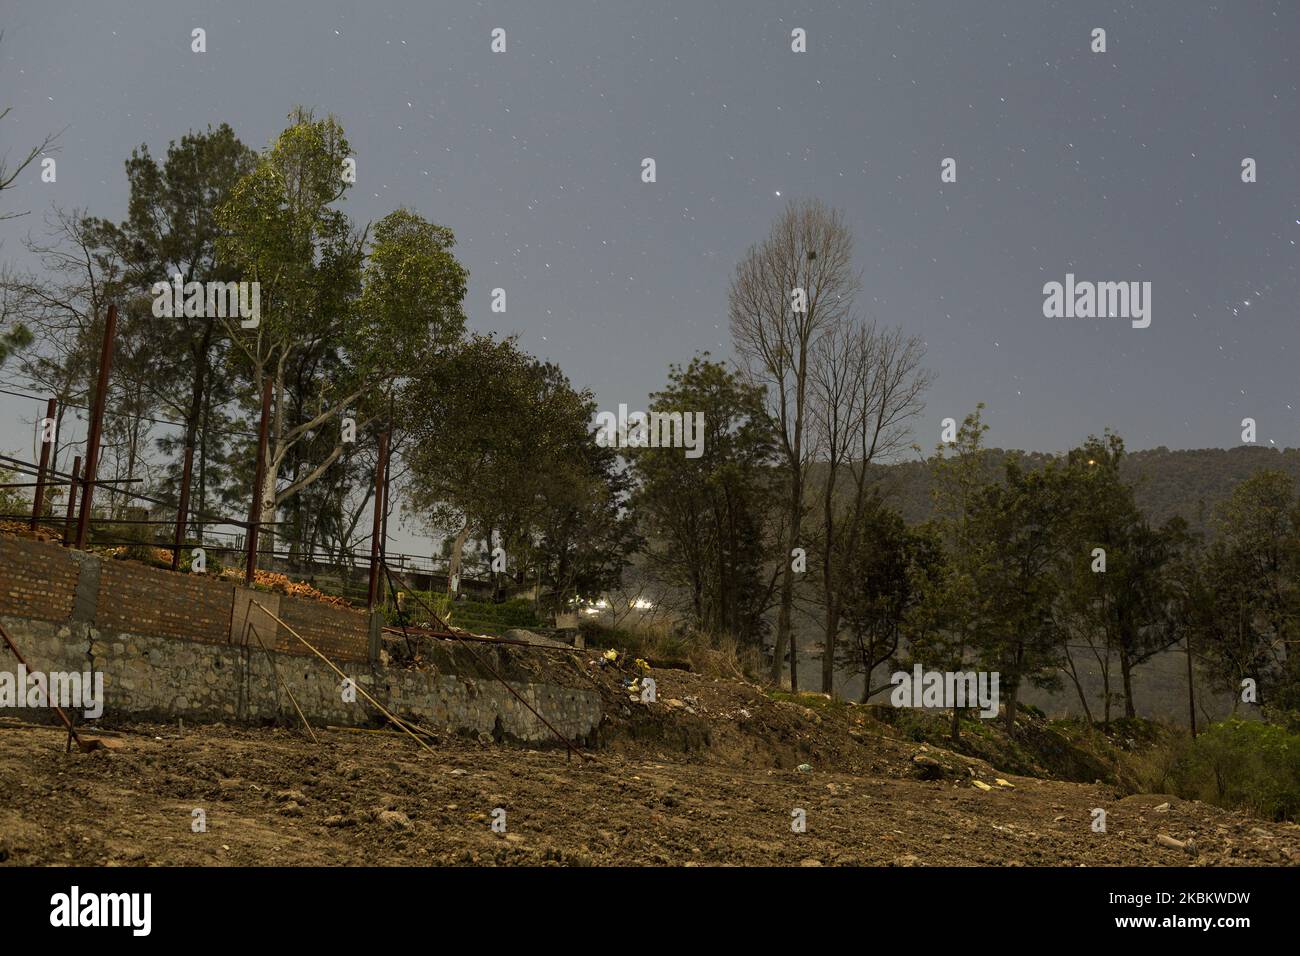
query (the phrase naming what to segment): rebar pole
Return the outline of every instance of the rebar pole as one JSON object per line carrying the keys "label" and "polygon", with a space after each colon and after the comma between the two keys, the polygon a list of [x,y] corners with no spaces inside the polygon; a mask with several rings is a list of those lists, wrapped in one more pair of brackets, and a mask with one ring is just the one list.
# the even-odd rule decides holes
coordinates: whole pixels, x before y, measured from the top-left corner
{"label": "rebar pole", "polygon": [[381,563],[381,547],[383,524],[383,513],[386,505],[385,494],[389,436],[389,431],[380,432],[378,455],[375,476],[374,505],[374,516],[372,524],[371,558],[367,609],[373,609],[377,600],[380,567]]}
{"label": "rebar pole", "polygon": [[87,440],[83,495],[76,536],[76,548],[84,548],[89,527],[95,478],[100,457],[99,446],[111,364],[117,319],[117,308],[115,304],[109,304],[101,350],[97,387],[92,410],[89,435]]}
{"label": "rebar pole", "polygon": [[46,415],[40,424],[42,436],[40,461],[38,467],[36,487],[34,496],[32,516],[30,526],[32,531],[36,531],[44,502],[46,471],[54,438],[52,434],[48,439],[43,436],[49,423],[53,422],[56,409],[56,399],[50,398],[47,404]]}
{"label": "rebar pole", "polygon": [[[2,625],[0,623],[0,636],[25,670],[30,669],[17,646]],[[74,728],[72,723],[65,712],[57,705],[52,706],[68,730],[71,737],[75,739],[80,749],[85,750],[86,746]]]}
{"label": "rebar pole", "polygon": [[63,546],[68,546],[71,540],[81,461],[81,456],[75,456],[69,485],[67,507],[63,540]]}

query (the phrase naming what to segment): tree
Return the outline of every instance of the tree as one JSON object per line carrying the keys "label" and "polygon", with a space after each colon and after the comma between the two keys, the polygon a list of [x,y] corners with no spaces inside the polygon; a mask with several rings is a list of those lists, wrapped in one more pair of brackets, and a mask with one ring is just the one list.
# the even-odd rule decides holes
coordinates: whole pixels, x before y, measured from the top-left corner
{"label": "tree", "polygon": [[1088,711],[1078,671],[1069,644],[1081,640],[1096,661],[1103,686],[1104,725],[1109,726],[1113,695],[1110,689],[1112,663],[1119,664],[1126,716],[1137,715],[1132,678],[1135,669],[1178,641],[1180,568],[1192,543],[1183,520],[1175,518],[1155,528],[1136,506],[1135,487],[1120,477],[1125,445],[1120,437],[1107,431],[1101,438],[1093,436],[1066,456],[1067,501],[1070,514],[1058,569],[1059,595],[1053,616],[1063,635],[1064,665]]}
{"label": "tree", "polygon": [[898,513],[886,507],[878,494],[871,494],[850,519],[856,526],[841,538],[834,580],[836,606],[852,640],[839,656],[841,662],[864,676],[860,702],[864,704],[875,694],[891,686],[889,682],[873,684],[874,669],[899,657],[903,638],[915,635],[926,623],[917,615],[937,582],[941,580],[944,557],[940,541],[929,526],[909,530]]}
{"label": "tree", "polygon": [[[265,481],[261,494],[261,522],[272,523],[278,507],[323,476],[344,452],[340,422],[344,412],[357,404],[356,428],[360,431],[385,413],[395,379],[412,371],[420,356],[457,337],[465,319],[460,306],[468,276],[451,255],[452,234],[407,211],[397,211],[378,224],[366,268],[362,269],[367,232],[355,233],[345,215],[333,206],[348,188],[341,171],[351,149],[339,124],[331,117],[319,121],[301,108],[291,115],[292,124],[234,189],[216,217],[225,231],[217,250],[247,280],[261,283],[261,320],[255,329],[238,329],[228,322],[242,371],[256,396],[269,376],[274,396]],[[328,452],[316,460],[305,460],[298,445],[326,426],[335,437]],[[277,478],[288,469],[290,482],[280,489]]]}
{"label": "tree", "polygon": [[769,472],[775,451],[761,388],[750,384],[705,353],[694,357],[686,367],[671,366],[667,388],[651,396],[650,412],[703,415],[702,455],[690,459],[678,448],[633,448],[629,454],[637,485],[631,510],[638,515],[647,541],[647,573],[660,589],[662,603],[672,603],[676,594],[685,598],[677,603],[695,627],[714,634],[728,633],[741,643],[760,643],[776,576],[765,571],[772,533],[768,516],[774,498]]}
{"label": "tree", "polygon": [[738,265],[729,292],[730,327],[734,345],[751,382],[765,387],[771,417],[775,423],[786,487],[780,599],[771,678],[779,683],[785,650],[789,647],[792,689],[798,689],[797,654],[792,628],[795,579],[792,552],[801,545],[806,473],[815,445],[809,439],[809,374],[815,346],[827,330],[848,319],[860,282],[852,267],[852,238],[839,213],[814,200],[790,203],[761,244],[751,247]]}
{"label": "tree", "polygon": [[[127,219],[117,225],[98,219],[88,220],[98,245],[111,251],[123,264],[122,291],[144,301],[129,313],[124,332],[141,340],[138,382],[168,418],[181,422],[181,435],[164,437],[159,444],[168,453],[195,449],[197,492],[192,498],[196,514],[206,513],[210,477],[220,478],[213,461],[221,452],[222,440],[214,431],[223,424],[220,414],[214,422],[210,393],[216,393],[219,410],[231,393],[226,354],[228,346],[221,320],[212,314],[153,316],[150,300],[153,286],[180,274],[183,283],[235,280],[235,270],[217,260],[217,241],[221,231],[215,214],[228,198],[236,183],[253,168],[257,154],[239,141],[227,123],[170,142],[164,161],[158,162],[143,143],[125,164],[130,192]],[[179,482],[179,458],[172,466],[170,485]]]}
{"label": "tree", "polygon": [[1005,462],[1005,481],[985,487],[977,497],[974,518],[983,558],[975,567],[975,585],[986,608],[982,625],[974,631],[976,655],[982,666],[999,674],[1007,733],[1014,733],[1019,693],[1026,684],[1054,688],[1062,653],[1051,612],[1057,589],[1056,569],[1065,543],[1070,514],[1069,484],[1064,466],[1050,460],[1042,469],[1026,470],[1016,455]]}
{"label": "tree", "polygon": [[[20,376],[57,399],[55,461],[66,443],[62,441],[62,426],[71,404],[91,405],[107,308],[121,277],[121,261],[100,246],[93,222],[82,211],[54,208],[46,215],[44,235],[27,237],[25,247],[40,262],[40,272],[7,272],[0,281],[6,309],[20,330],[40,346],[20,355],[17,365]],[[124,335],[116,354],[120,356],[127,343]],[[108,412],[112,416],[117,403],[109,403]]]}
{"label": "tree", "polygon": [[[42,142],[32,147],[13,166],[9,166],[3,157],[0,157],[0,192],[12,189],[19,175],[41,154],[54,149],[53,145],[59,134],[50,134],[45,137]],[[0,212],[0,221],[18,217],[27,213],[8,213]],[[4,107],[0,112],[1,121],[11,112],[12,107]],[[3,364],[4,352],[0,350],[0,364]],[[4,32],[0,29],[0,43],[3,42]],[[0,348],[3,347],[4,337],[0,334]]]}
{"label": "tree", "polygon": [[1294,497],[1293,479],[1284,473],[1265,468],[1238,485],[1229,499],[1216,508],[1215,523],[1219,535],[1201,563],[1193,612],[1197,643],[1214,683],[1239,698],[1242,680],[1249,677],[1256,681],[1260,702],[1295,708],[1300,705],[1300,655],[1294,652],[1300,625],[1300,512]]}
{"label": "tree", "polygon": [[819,540],[823,624],[822,691],[833,694],[837,639],[840,628],[836,561],[841,551],[851,554],[858,548],[856,537],[864,526],[863,515],[870,499],[872,465],[891,460],[908,445],[911,420],[923,410],[922,397],[932,378],[920,365],[925,346],[916,337],[905,337],[900,329],[882,330],[873,323],[845,321],[829,329],[815,345],[810,373],[810,417],[822,474],[821,521]]}
{"label": "tree", "polygon": [[578,595],[592,593],[616,583],[633,541],[623,506],[627,480],[618,472],[615,450],[597,446],[590,430],[596,406],[590,392],[574,390],[557,366],[541,362],[519,349],[515,339],[472,335],[414,374],[399,393],[398,420],[409,431],[407,509],[436,529],[452,536],[450,577],[458,575],[464,544],[473,532],[505,550],[517,572],[529,572],[549,590],[550,602],[559,607]]}
{"label": "tree", "polygon": [[[928,591],[928,599],[920,617],[922,622],[911,644],[911,655],[919,662],[923,657],[932,669],[959,671],[965,667],[968,652],[977,645],[990,613],[988,598],[979,591],[979,582],[985,573],[984,564],[989,558],[978,524],[979,500],[993,480],[982,437],[989,427],[982,422],[983,402],[965,417],[950,446],[939,444],[931,465],[934,476],[933,498],[936,512],[935,527],[947,555],[940,577]],[[955,741],[960,737],[960,709],[953,707],[951,735]]]}

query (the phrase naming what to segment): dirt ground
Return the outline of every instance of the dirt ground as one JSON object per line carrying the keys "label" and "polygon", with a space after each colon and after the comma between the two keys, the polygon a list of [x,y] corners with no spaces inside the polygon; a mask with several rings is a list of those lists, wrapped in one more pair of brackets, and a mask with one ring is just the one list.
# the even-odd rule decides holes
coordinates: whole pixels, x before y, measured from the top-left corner
{"label": "dirt ground", "polygon": [[[436,739],[429,754],[404,735],[319,730],[319,746],[297,729],[161,725],[120,725],[110,739],[114,749],[65,754],[63,731],[0,720],[0,860],[6,865],[830,865],[1294,865],[1300,862],[1300,828],[1159,795],[1120,797],[1113,788],[1006,774],[983,762],[888,736],[864,718],[845,722],[796,703],[774,701],[750,685],[663,672],[658,704],[639,710],[608,687],[610,720],[592,760],[567,759],[565,749],[531,750],[460,738]],[[1106,810],[1106,833],[1092,831],[1093,810]],[[918,780],[917,756],[940,777]],[[505,810],[505,833],[492,830],[496,808]],[[1183,850],[1157,842],[1161,835],[1195,846]],[[802,810],[807,831],[795,832],[796,810]],[[194,830],[201,809],[207,831]]]}

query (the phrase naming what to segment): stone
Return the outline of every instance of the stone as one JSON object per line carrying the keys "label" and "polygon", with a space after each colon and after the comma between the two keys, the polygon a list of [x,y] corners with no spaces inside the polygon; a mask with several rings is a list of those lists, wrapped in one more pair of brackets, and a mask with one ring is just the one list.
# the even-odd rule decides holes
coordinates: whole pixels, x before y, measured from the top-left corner
{"label": "stone", "polygon": [[924,754],[917,754],[911,759],[913,776],[923,780],[931,780],[943,778],[946,769],[939,761]]}
{"label": "stone", "polygon": [[383,810],[377,814],[377,822],[392,830],[410,830],[413,826],[412,822],[406,814],[399,811],[391,810]]}

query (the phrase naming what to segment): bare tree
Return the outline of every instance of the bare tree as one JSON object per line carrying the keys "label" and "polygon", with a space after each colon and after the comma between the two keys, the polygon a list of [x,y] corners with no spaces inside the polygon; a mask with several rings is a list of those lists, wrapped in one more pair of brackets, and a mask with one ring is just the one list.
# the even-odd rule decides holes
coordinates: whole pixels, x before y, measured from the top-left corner
{"label": "bare tree", "polygon": [[780,452],[787,482],[785,544],[772,680],[779,682],[784,654],[789,647],[792,690],[797,690],[797,651],[791,627],[795,584],[792,552],[800,546],[807,470],[816,443],[809,436],[808,408],[809,374],[814,347],[823,335],[849,317],[860,282],[852,267],[852,238],[840,214],[816,200],[790,202],[761,244],[751,247],[738,265],[730,289],[730,325],[734,345],[749,379],[766,387],[771,414],[778,426]]}
{"label": "bare tree", "polygon": [[[48,134],[40,143],[34,146],[14,165],[10,166],[7,161],[7,154],[0,156],[0,191],[11,189],[19,175],[41,154],[56,149],[53,145],[59,134]],[[10,213],[0,212],[0,221],[26,215],[27,213]],[[5,107],[0,112],[1,121],[11,112],[12,107]],[[0,29],[0,43],[3,42],[4,32]]]}
{"label": "bare tree", "polygon": [[[923,410],[922,396],[933,378],[921,365],[925,347],[918,338],[905,336],[901,329],[880,329],[873,323],[850,321],[826,334],[814,350],[811,378],[811,415],[826,470],[822,492],[821,570],[824,620],[822,671],[823,692],[832,694],[837,639],[840,627],[839,557],[856,549],[872,484],[870,469],[873,464],[888,462],[909,446],[911,420]],[[847,493],[847,502],[841,504],[839,490],[842,481]]]}

